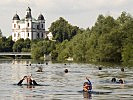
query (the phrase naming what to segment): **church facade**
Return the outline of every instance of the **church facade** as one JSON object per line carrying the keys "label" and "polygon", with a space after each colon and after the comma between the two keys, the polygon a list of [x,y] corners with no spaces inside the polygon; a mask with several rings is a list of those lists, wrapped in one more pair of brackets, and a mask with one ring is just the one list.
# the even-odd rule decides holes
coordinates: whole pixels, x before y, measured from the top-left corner
{"label": "church facade", "polygon": [[25,39],[29,38],[30,40],[39,39],[43,39],[47,37],[47,35],[45,31],[45,20],[43,15],[41,14],[39,15],[37,19],[33,18],[31,13],[31,9],[29,6],[26,11],[26,14],[24,18],[22,19],[21,20],[18,14],[15,14],[12,20],[12,40],[15,41],[16,41],[21,38]]}

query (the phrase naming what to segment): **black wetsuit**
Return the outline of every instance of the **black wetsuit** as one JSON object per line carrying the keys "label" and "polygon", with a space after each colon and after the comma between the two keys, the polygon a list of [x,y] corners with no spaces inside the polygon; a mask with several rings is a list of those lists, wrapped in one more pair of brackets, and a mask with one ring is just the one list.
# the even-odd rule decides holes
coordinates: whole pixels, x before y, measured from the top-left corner
{"label": "black wetsuit", "polygon": [[31,80],[29,84],[32,85],[38,85],[36,81],[35,80]]}
{"label": "black wetsuit", "polygon": [[38,85],[36,81],[34,79],[33,81],[33,85]]}
{"label": "black wetsuit", "polygon": [[24,79],[20,80],[17,84],[18,85],[22,85],[22,83]]}
{"label": "black wetsuit", "polygon": [[[29,84],[30,85],[38,85],[36,81],[35,80],[31,80]],[[22,83],[24,79],[20,80],[17,84],[18,85],[22,85]]]}

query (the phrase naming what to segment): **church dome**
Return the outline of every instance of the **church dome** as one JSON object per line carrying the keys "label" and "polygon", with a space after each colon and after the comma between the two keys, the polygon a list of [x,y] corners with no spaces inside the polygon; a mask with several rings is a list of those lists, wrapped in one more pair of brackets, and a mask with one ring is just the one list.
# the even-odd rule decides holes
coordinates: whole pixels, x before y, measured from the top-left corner
{"label": "church dome", "polygon": [[38,20],[44,20],[44,17],[41,13],[38,18]]}
{"label": "church dome", "polygon": [[16,14],[15,14],[13,18],[13,20],[20,20],[19,16]]}

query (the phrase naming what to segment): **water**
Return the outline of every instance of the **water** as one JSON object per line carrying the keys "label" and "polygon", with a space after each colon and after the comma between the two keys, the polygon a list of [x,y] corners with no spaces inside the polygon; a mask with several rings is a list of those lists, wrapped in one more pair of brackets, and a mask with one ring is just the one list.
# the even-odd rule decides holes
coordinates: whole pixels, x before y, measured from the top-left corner
{"label": "water", "polygon": [[[0,64],[0,100],[90,100],[88,99],[97,100],[118,100],[128,100],[133,98],[133,69],[131,68],[127,68],[126,67],[125,72],[121,72],[119,66],[115,68],[113,67],[107,66],[109,67],[103,67],[103,69],[102,70],[98,70],[98,66],[89,64],[66,64],[68,65],[60,64],[55,64],[49,63],[48,65],[44,64],[31,64],[31,66],[27,66],[27,63],[30,63],[30,61],[1,61]],[[25,75],[31,75],[31,73],[33,78],[37,81],[37,83],[42,85],[44,86],[37,86],[30,88],[26,86],[18,86],[13,84],[16,84]],[[91,94],[86,94],[81,92],[83,84],[86,81],[85,76],[89,76],[91,81],[93,85],[93,91],[97,93]],[[112,76],[117,78],[117,80],[121,78],[125,80],[125,84],[122,85],[118,84],[111,83]],[[43,72],[35,72],[37,71],[39,66],[43,67]],[[66,73],[63,72],[66,67],[69,71],[70,72]],[[87,96],[89,98],[83,98]],[[108,92],[110,93],[105,93]]]}

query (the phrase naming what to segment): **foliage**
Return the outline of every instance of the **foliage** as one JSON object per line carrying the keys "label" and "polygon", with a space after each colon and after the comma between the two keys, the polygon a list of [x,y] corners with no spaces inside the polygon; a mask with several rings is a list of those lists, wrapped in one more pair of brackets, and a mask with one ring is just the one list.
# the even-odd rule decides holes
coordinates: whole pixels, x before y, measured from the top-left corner
{"label": "foliage", "polygon": [[16,52],[30,52],[31,44],[31,43],[30,39],[24,39],[26,40],[22,39],[20,39],[16,41],[13,46],[13,51]]}
{"label": "foliage", "polygon": [[56,21],[52,23],[49,29],[50,33],[51,31],[53,35],[53,39],[57,40],[58,42],[62,42],[67,39],[68,40],[72,39],[72,37],[76,35],[78,33],[79,29],[77,26],[72,26],[72,25],[68,23],[69,22],[64,19],[65,18],[60,17],[59,20]]}
{"label": "foliage", "polygon": [[63,61],[67,59],[65,58],[71,57],[77,62],[88,62],[92,61],[99,62],[123,62],[123,64],[128,64],[128,65],[132,64],[133,65],[133,24],[133,19],[130,14],[125,13],[127,12],[122,12],[122,14],[116,19],[115,19],[111,16],[107,16],[99,15],[95,24],[91,29],[87,28],[87,29],[81,32],[81,31],[77,34],[69,41],[63,41],[62,43],[58,43],[56,46],[56,50],[53,51],[54,58],[53,56],[53,58],[59,61]]}
{"label": "foliage", "polygon": [[10,36],[8,39],[4,37],[0,38],[0,51],[3,52],[12,51],[12,47],[13,47],[13,51],[18,52],[27,52],[31,51],[32,55],[32,58],[37,59],[43,58],[45,53],[46,55],[50,54],[52,59],[52,60],[63,61],[70,57],[76,62],[105,62],[116,62],[121,63],[125,65],[133,65],[133,17],[125,12],[121,12],[123,13],[116,19],[115,19],[111,16],[107,16],[99,15],[96,21],[94,26],[91,28],[84,29],[80,29],[76,26],[73,26],[67,22],[64,18],[60,17],[59,19],[52,23],[49,29],[52,33],[53,35],[53,39],[57,40],[55,41],[51,41],[47,39],[43,40],[35,40],[31,41],[28,39],[25,40],[21,39],[17,41],[14,43]]}
{"label": "foliage", "polygon": [[39,59],[45,56],[44,55],[44,54],[49,55],[47,54],[51,54],[50,53],[55,47],[55,43],[52,41],[48,41],[44,40],[42,41],[37,42],[33,44],[32,44],[31,48],[32,58],[35,59]]}
{"label": "foliage", "polygon": [[14,43],[12,40],[12,37],[11,36],[7,38],[5,37],[1,37],[0,40],[0,52],[12,52],[12,50],[13,52],[12,47]]}

